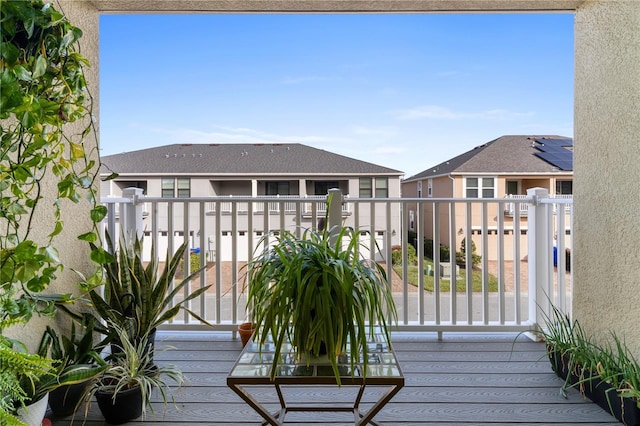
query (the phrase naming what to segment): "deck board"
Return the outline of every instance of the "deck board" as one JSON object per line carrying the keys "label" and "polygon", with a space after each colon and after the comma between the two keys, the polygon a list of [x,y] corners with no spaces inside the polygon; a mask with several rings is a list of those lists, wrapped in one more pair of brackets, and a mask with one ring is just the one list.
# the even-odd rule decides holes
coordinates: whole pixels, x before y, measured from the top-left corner
{"label": "deck board", "polygon": [[[515,335],[506,333],[482,334],[445,334],[440,342],[434,333],[398,333],[393,335],[393,343],[405,375],[405,386],[374,419],[386,425],[539,425],[576,425],[587,426],[617,424],[616,420],[596,405],[584,399],[574,390],[569,390],[567,399],[560,396],[561,380],[554,375],[544,353],[544,345],[519,336],[514,344]],[[156,396],[154,404],[157,413],[131,423],[142,426],[155,424],[182,426],[260,425],[262,419],[226,386],[226,377],[241,349],[241,344],[228,333],[195,333],[160,332],[157,346],[156,362],[177,364],[188,379],[188,384],[175,393],[176,406],[169,404],[165,413]],[[300,386],[287,390],[295,403],[331,404],[341,391],[340,400],[348,399],[352,389],[343,388]],[[349,413],[305,413],[287,413],[285,425],[317,424],[337,426],[353,424]],[[255,390],[256,397],[275,410],[277,401],[274,391],[268,386]],[[85,425],[90,426],[105,426],[95,403],[90,407]],[[364,398],[365,408],[381,390],[372,388]],[[69,426],[71,419],[54,419],[53,426]],[[72,424],[81,425],[85,417],[80,413]],[[172,350],[162,351],[166,346],[173,346]]]}

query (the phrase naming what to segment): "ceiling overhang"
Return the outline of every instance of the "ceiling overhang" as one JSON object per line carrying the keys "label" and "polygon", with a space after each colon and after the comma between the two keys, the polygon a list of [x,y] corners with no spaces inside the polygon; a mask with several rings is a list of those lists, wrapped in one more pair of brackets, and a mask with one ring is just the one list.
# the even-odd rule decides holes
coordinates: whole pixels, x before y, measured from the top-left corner
{"label": "ceiling overhang", "polygon": [[367,13],[384,12],[395,13],[448,12],[569,12],[575,10],[587,0],[86,0],[102,12],[109,13],[219,13],[248,13],[255,12],[300,13],[337,12],[354,13],[358,12]]}

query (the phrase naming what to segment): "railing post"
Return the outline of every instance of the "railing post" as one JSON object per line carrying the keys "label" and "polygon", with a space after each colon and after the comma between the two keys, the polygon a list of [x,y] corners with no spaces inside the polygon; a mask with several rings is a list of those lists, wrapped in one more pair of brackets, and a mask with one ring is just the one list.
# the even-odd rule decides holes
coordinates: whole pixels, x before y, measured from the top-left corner
{"label": "railing post", "polygon": [[143,207],[140,199],[143,194],[143,189],[139,188],[124,188],[122,194],[122,198],[127,198],[131,200],[129,203],[124,203],[120,212],[120,222],[122,233],[127,243],[130,243],[134,236],[134,235],[141,239],[143,231],[142,227],[143,219]]}
{"label": "railing post", "polygon": [[528,286],[529,308],[529,321],[537,327],[541,326],[545,317],[550,314],[550,306],[551,288],[549,278],[551,240],[550,239],[548,212],[549,204],[541,204],[539,199],[548,197],[548,190],[543,188],[532,188],[527,190],[527,196],[529,203],[527,224],[528,228]]}
{"label": "railing post", "polygon": [[330,231],[335,227],[335,233],[342,225],[342,210],[343,196],[341,190],[337,188],[329,189],[328,194],[327,201],[331,200],[328,212],[328,223],[326,229]]}

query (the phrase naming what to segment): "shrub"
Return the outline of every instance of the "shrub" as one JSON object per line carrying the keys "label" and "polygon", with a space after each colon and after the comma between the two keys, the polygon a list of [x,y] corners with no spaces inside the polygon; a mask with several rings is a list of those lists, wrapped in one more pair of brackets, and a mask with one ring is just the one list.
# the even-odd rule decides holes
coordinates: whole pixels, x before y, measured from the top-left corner
{"label": "shrub", "polygon": [[190,271],[197,271],[201,268],[200,264],[200,260],[201,254],[199,253],[190,253]]}
{"label": "shrub", "polygon": [[392,253],[392,265],[398,265],[402,263],[402,253],[401,246],[399,245],[395,245],[391,247]]}
{"label": "shrub", "polygon": [[[392,265],[398,265],[402,264],[402,247],[398,245],[394,245],[392,248]],[[413,245],[409,244],[407,246],[407,260],[409,264],[417,264],[417,257],[416,250]]]}
{"label": "shrub", "polygon": [[[466,265],[466,238],[461,241],[461,251],[456,253],[456,263],[458,266],[465,267]],[[472,267],[475,267],[479,265],[481,261],[481,256],[476,253],[476,246],[474,241],[472,240],[471,248],[472,247],[471,251]]]}

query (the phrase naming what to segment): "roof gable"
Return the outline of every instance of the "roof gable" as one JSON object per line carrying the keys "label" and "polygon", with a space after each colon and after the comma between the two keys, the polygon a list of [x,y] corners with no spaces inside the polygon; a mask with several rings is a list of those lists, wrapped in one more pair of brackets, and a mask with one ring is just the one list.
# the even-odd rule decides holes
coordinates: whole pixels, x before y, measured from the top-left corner
{"label": "roof gable", "polygon": [[[539,156],[543,152],[540,148],[546,140],[553,140],[559,145],[572,145],[572,138],[560,136],[545,136],[507,135],[486,143],[449,160],[427,169],[405,180],[405,181],[418,180],[442,175],[475,173],[484,174],[488,173],[499,174],[553,173],[573,170],[562,170]],[[566,144],[561,142],[566,140]]]}
{"label": "roof gable", "polygon": [[122,174],[216,174],[237,174],[250,175],[273,174],[290,175],[313,174],[373,174],[402,175],[403,172],[300,144],[174,144],[102,157],[101,161],[107,170]]}

